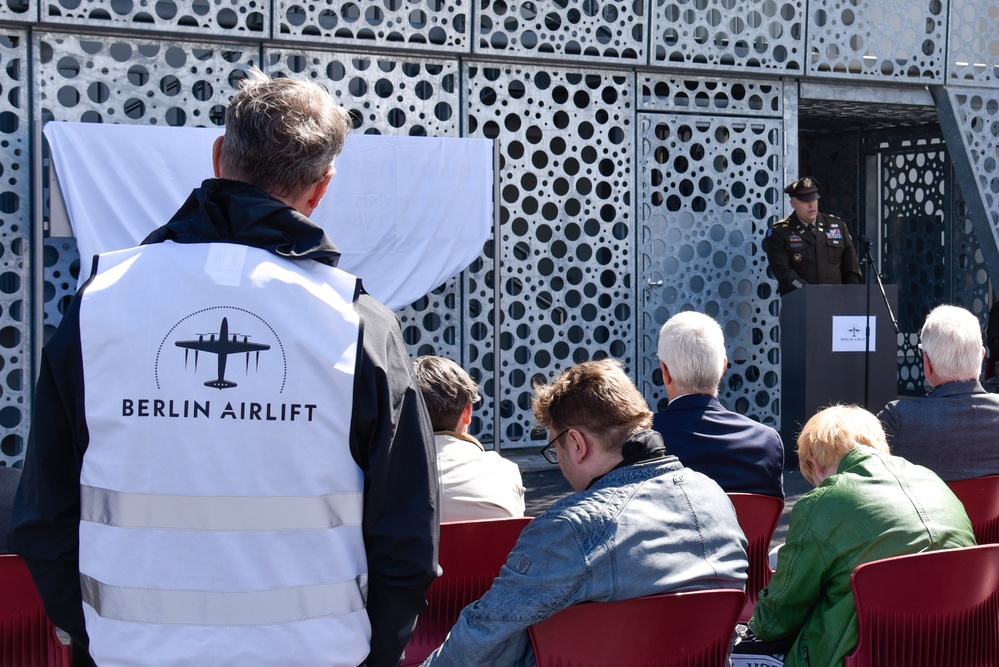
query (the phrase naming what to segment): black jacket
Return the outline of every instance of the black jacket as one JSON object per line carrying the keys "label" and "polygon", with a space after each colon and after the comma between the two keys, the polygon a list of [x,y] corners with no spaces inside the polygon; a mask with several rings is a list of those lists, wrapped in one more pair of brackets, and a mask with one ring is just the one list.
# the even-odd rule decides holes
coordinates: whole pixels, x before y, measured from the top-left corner
{"label": "black jacket", "polygon": [[[368,666],[397,664],[425,602],[425,590],[437,575],[438,498],[436,463],[432,430],[421,395],[412,377],[410,363],[396,316],[360,289],[354,304],[360,319],[360,337],[349,445],[353,457],[364,473],[364,506],[363,531],[369,570],[367,610],[373,630]],[[58,329],[44,347],[23,474],[15,501],[11,549],[25,558],[43,598],[48,616],[83,646],[87,643],[79,579],[80,470],[89,439],[84,406],[83,366],[80,341],[79,307],[83,288],[71,302]],[[143,244],[171,241],[179,243],[229,242],[260,248],[289,259],[318,261],[335,267],[339,252],[320,227],[282,202],[249,184],[212,178],[196,189],[172,219],[147,237]]]}

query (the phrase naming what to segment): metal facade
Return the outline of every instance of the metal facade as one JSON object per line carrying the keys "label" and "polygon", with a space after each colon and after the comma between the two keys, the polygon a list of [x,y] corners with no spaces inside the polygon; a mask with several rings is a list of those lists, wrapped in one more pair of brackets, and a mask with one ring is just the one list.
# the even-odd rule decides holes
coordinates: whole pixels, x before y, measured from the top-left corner
{"label": "metal facade", "polygon": [[[961,301],[983,317],[990,300],[989,274],[999,271],[997,185],[999,94],[999,12],[990,0],[902,0],[893,4],[848,0],[365,0],[5,0],[0,3],[0,422],[0,464],[16,465],[24,454],[38,348],[57,323],[73,292],[80,259],[73,239],[45,230],[47,157],[37,126],[52,120],[198,126],[219,125],[244,68],[253,63],[273,74],[318,80],[354,114],[358,133],[494,138],[497,146],[497,232],[470,268],[400,313],[411,354],[443,354],[459,360],[484,385],[474,427],[485,442],[524,447],[544,436],[531,430],[530,383],[579,361],[611,355],[622,359],[655,409],[664,397],[654,354],[658,328],[671,314],[690,307],[716,316],[726,331],[731,368],[720,391],[725,405],[772,425],[780,419],[778,300],[760,246],[766,227],[786,212],[781,186],[801,169],[837,186],[822,202],[859,232],[876,236],[885,277],[907,285],[899,388],[919,391],[911,328],[935,301]],[[804,84],[840,85],[855,91],[855,100],[819,100],[802,93]],[[901,93],[935,87],[937,108],[914,105]],[[933,123],[937,110],[943,121],[931,138],[914,138],[909,124]]]}

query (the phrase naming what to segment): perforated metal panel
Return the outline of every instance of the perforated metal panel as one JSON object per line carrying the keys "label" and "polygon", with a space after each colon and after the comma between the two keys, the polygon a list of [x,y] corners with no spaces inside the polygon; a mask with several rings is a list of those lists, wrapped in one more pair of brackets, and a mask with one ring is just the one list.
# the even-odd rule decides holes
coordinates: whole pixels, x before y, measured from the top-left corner
{"label": "perforated metal panel", "polygon": [[700,69],[778,70],[790,73],[800,73],[804,70],[803,27],[804,3],[799,0],[655,0],[653,4],[652,63]]}
{"label": "perforated metal panel", "polygon": [[726,406],[774,426],[779,420],[779,343],[776,289],[770,278],[761,244],[767,226],[781,214],[781,120],[757,118],[750,119],[642,113],[640,117],[640,165],[639,202],[641,236],[639,242],[641,307],[640,388],[656,409],[664,409],[666,397],[657,363],[658,330],[669,317],[687,309],[702,312],[718,320],[725,334],[730,367],[725,376],[719,396]]}
{"label": "perforated metal panel", "polygon": [[880,182],[882,203],[880,215],[884,280],[899,285],[899,300],[897,318],[900,330],[900,350],[899,384],[901,393],[922,394],[921,358],[916,348],[919,330],[930,306],[948,301],[950,283],[953,265],[948,241],[946,248],[941,243],[948,225],[949,166],[943,146],[939,144],[932,149],[899,142],[882,146]]}
{"label": "perforated metal panel", "polygon": [[944,77],[946,34],[946,5],[940,0],[898,0],[894,2],[870,2],[866,0],[811,0],[808,4],[808,25],[807,34],[809,58],[805,73],[809,75],[854,78],[858,77],[893,80],[911,79],[942,83]]}
{"label": "perforated metal panel", "polygon": [[31,293],[30,198],[30,125],[28,113],[28,61],[27,36],[25,32],[8,30],[0,33],[0,90],[4,99],[0,109],[0,239],[0,465],[12,465],[22,457],[27,436],[32,367],[30,331],[32,307],[29,299]]}
{"label": "perforated metal panel", "polygon": [[[892,4],[855,0],[557,0],[553,2],[498,0],[332,0],[323,3],[247,0],[4,0],[0,20],[33,28],[0,49],[2,95],[18,88],[22,104],[1,108],[19,115],[19,155],[0,152],[4,174],[0,196],[16,191],[25,217],[28,123],[23,98],[31,83],[37,119],[217,126],[243,68],[260,59],[271,73],[319,79],[355,114],[358,133],[495,137],[500,150],[500,234],[470,268],[400,314],[411,354],[440,353],[456,359],[483,383],[484,400],[474,412],[479,435],[509,447],[531,443],[530,382],[588,357],[622,356],[655,406],[661,398],[653,342],[661,320],[685,306],[713,313],[724,323],[733,364],[721,396],[729,406],[773,424],[777,422],[776,298],[759,247],[766,223],[785,214],[780,188],[798,165],[796,76],[904,86],[960,82],[953,101],[977,190],[964,201],[955,190],[938,205],[954,271],[944,284],[949,295],[974,307],[985,301],[982,257],[999,257],[997,34],[994,0],[903,0]],[[837,126],[852,134],[935,122],[933,111],[888,101],[875,113],[807,100],[800,107],[808,131]],[[44,332],[52,330],[75,287],[76,251],[71,239],[45,240]],[[844,184],[823,196],[824,207],[855,222],[863,192],[852,173],[853,145],[829,151],[804,148],[805,165],[823,163],[830,179]],[[3,461],[20,459],[29,398],[7,380],[12,365],[26,385],[31,359],[2,348],[0,410],[16,404],[16,428],[3,430]],[[19,279],[22,292],[0,293],[1,315],[23,341],[32,335],[14,312],[23,307],[30,273],[24,242],[0,236],[4,270]],[[896,177],[910,207],[925,173],[937,175],[933,159]],[[649,276],[668,267],[675,292],[647,290]],[[759,141],[765,146],[736,165],[734,146]],[[662,151],[687,159],[683,169],[655,161]],[[902,147],[915,161],[940,147]],[[0,210],[4,232],[12,218]]]}
{"label": "perforated metal panel", "polygon": [[414,48],[437,51],[469,51],[469,29],[472,0],[454,0],[447,2],[436,0],[329,0],[323,2],[311,2],[300,0],[274,0],[275,38],[305,40],[327,44],[352,44],[364,47],[376,47]]}
{"label": "perforated metal panel", "polygon": [[950,90],[948,98],[954,112],[957,129],[960,134],[961,144],[952,147],[951,151],[964,150],[963,158],[968,160],[978,182],[978,188],[988,220],[986,226],[991,228],[991,238],[981,240],[999,246],[999,90],[961,88]]}
{"label": "perforated metal panel", "polygon": [[272,74],[313,80],[325,86],[339,103],[349,110],[354,119],[354,132],[381,134],[405,134],[417,136],[459,136],[460,122],[458,67],[456,61],[391,57],[359,53],[340,53],[283,49],[270,49],[265,52],[267,71]]}
{"label": "perforated metal panel", "polygon": [[611,61],[641,64],[645,62],[646,24],[645,16],[646,0],[584,0],[580,2],[508,2],[504,0],[482,0],[477,13],[478,39],[475,50],[480,54],[501,53],[523,57],[542,58],[551,57]]}
{"label": "perforated metal panel", "polygon": [[992,2],[983,3],[972,0],[950,0],[950,20],[948,44],[948,72],[950,80],[965,83],[972,82],[977,85],[986,85],[999,81],[999,4]]}
{"label": "perforated metal panel", "polygon": [[543,377],[584,360],[612,356],[634,368],[634,317],[632,191],[634,180],[633,162],[634,80],[631,74],[532,67],[470,67],[466,70],[469,95],[468,135],[500,139],[501,236],[495,241],[501,267],[499,279],[500,349],[499,370],[503,378],[496,392],[492,312],[494,275],[490,270],[468,290],[469,316],[465,336],[469,348],[468,359],[485,379],[486,392],[495,397],[504,425],[500,438],[504,445],[528,440],[532,423],[530,415],[531,378]]}
{"label": "perforated metal panel", "polygon": [[929,310],[939,304],[957,304],[969,309],[985,323],[989,305],[989,284],[983,255],[953,174],[952,161],[940,135],[927,134],[919,137],[886,136],[866,141],[865,152],[877,154],[879,165],[882,272],[885,282],[899,284],[899,303],[896,315],[899,325],[899,394],[921,395],[925,392],[921,356],[917,348],[919,331]]}
{"label": "perforated metal panel", "polygon": [[222,48],[208,44],[151,41],[146,39],[98,38],[51,33],[36,33],[35,40],[38,57],[36,104],[43,120],[71,120],[75,121],[202,126],[219,126],[224,124],[225,106],[248,65],[256,62],[256,50],[250,47],[227,46]]}
{"label": "perforated metal panel", "polygon": [[100,29],[125,28],[141,31],[162,31],[240,36],[254,35],[259,36],[269,34],[269,3],[263,0],[41,0],[42,18],[48,23],[84,26]]}
{"label": "perforated metal panel", "polygon": [[717,77],[701,77],[695,76],[673,77],[664,76],[640,76],[640,89],[639,108],[644,111],[670,111],[682,113],[700,113],[718,115],[781,117],[783,110],[782,100],[783,88],[779,82],[725,79]]}
{"label": "perforated metal panel", "polygon": [[[35,20],[37,15],[37,5],[35,0],[3,0],[0,4],[0,20],[6,21],[25,22],[31,22]],[[9,34],[6,30],[3,34]]]}

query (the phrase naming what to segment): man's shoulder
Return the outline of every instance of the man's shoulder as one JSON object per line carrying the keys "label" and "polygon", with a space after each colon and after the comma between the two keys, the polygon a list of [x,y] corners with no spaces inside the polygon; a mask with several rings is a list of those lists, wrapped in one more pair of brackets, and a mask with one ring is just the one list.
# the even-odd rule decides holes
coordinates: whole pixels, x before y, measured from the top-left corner
{"label": "man's shoulder", "polygon": [[879,414],[879,417],[886,414],[905,417],[916,420],[933,418],[941,413],[952,411],[962,411],[973,405],[999,412],[999,395],[986,392],[977,381],[948,383],[935,388],[925,396],[914,398],[904,398],[889,402]]}
{"label": "man's shoulder", "polygon": [[361,289],[355,296],[354,303],[354,308],[361,320],[363,328],[366,334],[372,331],[383,333],[387,332],[401,336],[401,321],[397,315],[374,297]]}
{"label": "man's shoulder", "polygon": [[558,516],[588,517],[603,517],[608,508],[623,504],[632,495],[633,487],[648,480],[665,475],[680,474],[689,470],[682,465],[676,456],[668,455],[662,458],[626,466],[612,470],[602,477],[589,488],[569,495],[556,502],[543,516],[554,518]]}
{"label": "man's shoulder", "polygon": [[789,235],[793,217],[789,216],[781,219],[773,223],[767,230],[765,235],[768,239],[775,236],[782,237]]}
{"label": "man's shoulder", "polygon": [[435,434],[435,443],[437,450],[439,464],[443,467],[463,467],[468,466],[490,476],[502,475],[506,474],[520,476],[520,467],[514,462],[504,458],[495,451],[484,451],[471,442],[451,435]]}
{"label": "man's shoulder", "polygon": [[719,404],[717,409],[719,414],[724,414],[726,418],[746,429],[770,435],[777,436],[777,431],[772,427],[762,423],[748,416],[733,410],[728,409],[724,406]]}
{"label": "man's shoulder", "polygon": [[[726,408],[716,397],[707,403],[704,415],[704,422],[713,421],[724,423],[728,432],[740,432],[751,436],[754,442],[766,441],[780,443],[780,437],[777,431],[772,427],[757,421],[748,416]],[[705,425],[704,435],[711,436],[710,430]]]}

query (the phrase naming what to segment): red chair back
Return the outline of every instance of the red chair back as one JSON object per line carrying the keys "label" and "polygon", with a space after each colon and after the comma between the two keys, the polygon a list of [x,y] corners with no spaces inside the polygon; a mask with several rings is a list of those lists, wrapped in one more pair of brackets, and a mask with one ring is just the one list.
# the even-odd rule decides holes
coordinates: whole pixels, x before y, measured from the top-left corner
{"label": "red chair back", "polygon": [[0,555],[0,667],[68,667],[70,663],[70,650],[68,645],[63,645],[55,635],[55,628],[44,612],[43,604],[24,561],[17,555]]}
{"label": "red chair back", "polygon": [[725,667],[727,659],[738,615],[743,607],[745,594],[741,591],[716,589],[648,596],[625,601],[584,603],[572,606],[529,628],[538,667]]}
{"label": "red chair back", "polygon": [[757,494],[737,493],[728,494],[736,510],[738,521],[748,540],[748,557],[749,565],[745,604],[739,618],[740,623],[747,623],[752,616],[760,591],[768,584],[772,573],[769,564],[769,552],[771,540],[784,507],[784,501],[780,498]]}
{"label": "red chair back", "polygon": [[859,636],[857,649],[844,659],[844,667],[980,667],[999,665],[999,544],[918,553],[884,559],[859,565],[850,578],[857,611]]}
{"label": "red chair back", "polygon": [[431,652],[441,645],[464,607],[481,597],[491,585],[530,518],[516,518],[442,523],[440,529],[439,562],[444,574],[433,582],[427,592],[428,607],[419,615],[415,631],[407,647],[402,666],[420,665]]}
{"label": "red chair back", "polygon": [[948,482],[949,487],[964,505],[970,519],[978,544],[992,544],[999,543],[999,475],[995,475],[965,480]]}

